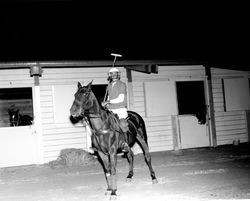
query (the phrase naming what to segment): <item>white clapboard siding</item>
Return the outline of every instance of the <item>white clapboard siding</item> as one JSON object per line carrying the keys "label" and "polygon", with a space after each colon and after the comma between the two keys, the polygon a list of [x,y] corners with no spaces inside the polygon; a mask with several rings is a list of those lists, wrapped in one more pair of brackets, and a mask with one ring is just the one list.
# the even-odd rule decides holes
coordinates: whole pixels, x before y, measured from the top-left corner
{"label": "white clapboard siding", "polygon": [[157,79],[158,81],[159,79],[176,78],[180,77],[191,78],[204,77],[205,75],[205,69],[203,66],[199,65],[187,65],[185,66],[159,66],[158,69],[158,74],[150,73],[152,74],[146,74],[138,72],[133,72],[133,77],[136,76],[137,80],[143,79],[141,80],[146,80],[148,79],[153,80]]}
{"label": "white clapboard siding", "polygon": [[[82,68],[78,67],[80,68],[54,68],[44,69],[43,75],[41,79],[41,85],[56,84],[75,84],[79,81],[85,85],[89,83],[89,82],[93,80],[93,84],[107,84],[107,74],[110,68],[97,67],[93,68],[88,68],[84,67]],[[122,74],[122,78],[120,79],[124,80],[126,77],[126,73],[124,69],[124,68],[119,67],[119,71],[120,70]]]}
{"label": "white clapboard siding", "polygon": [[205,67],[198,65],[196,66],[160,66],[158,69],[158,74],[148,74],[132,71],[133,87],[134,105],[134,110],[140,114],[144,118],[146,126],[148,138],[149,148],[151,152],[160,151],[172,150],[174,148],[173,141],[173,127],[171,119],[171,116],[147,117],[145,116],[145,112],[144,81],[152,81],[174,79],[178,80],[180,78],[190,79],[191,78],[205,78]]}
{"label": "white clapboard siding", "polygon": [[13,69],[11,70],[1,70],[0,75],[0,84],[1,88],[10,87],[29,87],[33,86],[34,80],[34,78],[30,76],[30,74],[29,69]]}
{"label": "white clapboard siding", "polygon": [[48,84],[46,86],[44,82],[40,89],[41,91],[41,106],[42,126],[43,140],[44,162],[48,162],[55,159],[59,156],[61,149],[72,148],[82,148],[82,149],[86,148],[86,138],[85,140],[86,133],[84,127],[76,127],[70,123],[64,124],[55,123],[54,113],[54,109],[52,85]]}
{"label": "white clapboard siding", "polygon": [[[85,126],[81,123],[74,125],[70,123],[56,123],[55,119],[55,115],[53,87],[55,85],[76,85],[79,80],[83,85],[87,85],[91,81],[93,80],[93,84],[107,84],[107,73],[110,68],[102,68],[104,67],[92,68],[80,67],[78,68],[45,68],[42,76],[40,79],[40,88],[42,120],[43,143],[44,149],[44,162],[48,162],[55,159],[59,156],[61,149],[72,148],[76,148],[87,149],[86,135],[86,130]],[[122,80],[125,81],[126,75],[124,68],[120,68],[122,75]]]}
{"label": "white clapboard siding", "polygon": [[224,112],[224,101],[223,90],[222,79],[230,77],[242,77],[247,75],[247,72],[215,68],[211,68],[212,80],[212,85],[214,105],[215,117],[216,132],[217,138],[217,144],[220,145],[228,144],[232,144],[234,140],[240,140],[240,142],[247,142],[248,140],[247,126],[245,114],[245,111],[232,111]]}

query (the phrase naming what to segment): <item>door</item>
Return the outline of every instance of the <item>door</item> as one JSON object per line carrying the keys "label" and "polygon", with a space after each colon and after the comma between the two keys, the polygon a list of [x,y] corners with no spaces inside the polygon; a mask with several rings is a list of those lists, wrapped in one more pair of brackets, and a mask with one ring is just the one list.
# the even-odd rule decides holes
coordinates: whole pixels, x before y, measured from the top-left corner
{"label": "door", "polygon": [[188,148],[193,148],[210,146],[210,142],[207,118],[206,100],[204,84],[204,81],[177,81],[176,84],[177,93],[178,107],[178,114],[180,134],[180,138],[181,148],[185,149]]}
{"label": "door", "polygon": [[181,115],[180,117],[179,115],[180,134],[181,148],[183,149],[192,148],[205,147],[210,146],[209,139],[209,134],[207,124],[199,124],[196,117],[192,115]]}
{"label": "door", "polygon": [[[10,117],[12,113],[9,111],[18,111],[18,114],[28,116],[32,118],[34,117],[33,112],[33,102],[32,87],[25,87],[23,88],[1,88],[0,91],[0,167],[16,166],[23,165],[27,165],[34,164],[36,158],[35,141],[35,136],[34,127],[31,120],[29,123],[24,122],[24,118],[18,118],[19,120],[23,119],[22,123],[16,124],[17,120],[15,119],[11,120]],[[11,122],[15,122],[15,127],[11,126]]]}
{"label": "door", "polygon": [[0,167],[18,166],[23,165],[27,165],[34,164],[35,162],[35,149],[34,145],[35,143],[33,131],[33,125],[29,126],[11,127],[1,128],[0,129]]}

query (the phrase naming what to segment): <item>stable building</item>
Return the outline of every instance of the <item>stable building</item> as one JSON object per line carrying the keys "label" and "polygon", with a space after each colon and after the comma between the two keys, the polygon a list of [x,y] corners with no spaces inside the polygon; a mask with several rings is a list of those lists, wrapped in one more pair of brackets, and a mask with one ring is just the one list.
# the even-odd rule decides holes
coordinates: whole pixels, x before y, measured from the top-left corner
{"label": "stable building", "polygon": [[[121,72],[123,81],[127,83],[128,101],[128,109],[139,113],[145,121],[150,152],[164,151],[202,147],[213,147],[237,142],[244,143],[249,141],[250,104],[249,85],[250,72],[222,69],[197,63],[190,63],[171,61],[153,61],[123,61],[117,62],[116,66]],[[107,83],[107,73],[112,65],[112,61],[56,61],[54,62],[24,62],[0,63],[0,167],[4,167],[46,163],[57,158],[61,150],[67,148],[76,148],[87,149],[87,131],[84,123],[71,124],[69,110],[73,102],[78,80],[85,86],[93,79],[93,90],[99,100],[102,101]],[[11,127],[9,118],[8,109],[14,105],[18,108],[21,114],[26,114],[33,117],[33,125]],[[141,149],[137,145],[133,148],[135,153],[140,153]]]}

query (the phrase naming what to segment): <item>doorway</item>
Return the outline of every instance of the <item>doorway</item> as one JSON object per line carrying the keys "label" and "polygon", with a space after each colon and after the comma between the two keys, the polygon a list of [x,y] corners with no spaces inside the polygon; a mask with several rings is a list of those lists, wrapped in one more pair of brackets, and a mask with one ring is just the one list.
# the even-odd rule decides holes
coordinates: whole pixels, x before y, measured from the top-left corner
{"label": "doorway", "polygon": [[176,84],[177,95],[178,107],[178,114],[180,130],[180,134],[181,148],[185,149],[190,148],[203,147],[210,146],[209,134],[208,129],[206,100],[204,82],[203,80],[201,81],[177,81]]}
{"label": "doorway", "polygon": [[32,122],[28,125],[23,125],[19,124],[15,125],[16,126],[11,125],[11,121],[9,113],[9,110],[18,111],[20,115],[24,115],[28,116],[33,120],[33,100],[32,87],[24,87],[22,88],[1,88],[0,91],[0,153],[0,167],[16,166],[34,164],[35,162],[35,143],[34,128]]}
{"label": "doorway", "polygon": [[91,88],[97,99],[100,105],[104,100],[104,97],[106,92],[107,84],[93,84],[91,87]]}

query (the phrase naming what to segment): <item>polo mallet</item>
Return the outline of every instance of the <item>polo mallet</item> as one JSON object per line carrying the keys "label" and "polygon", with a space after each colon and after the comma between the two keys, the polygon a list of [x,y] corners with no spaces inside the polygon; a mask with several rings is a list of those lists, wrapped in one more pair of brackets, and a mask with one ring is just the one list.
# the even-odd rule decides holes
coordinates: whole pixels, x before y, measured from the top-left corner
{"label": "polo mallet", "polygon": [[[122,55],[121,54],[111,53],[111,56],[114,56],[114,58],[112,66],[113,68],[115,66],[116,58],[118,57],[122,57]],[[108,90],[107,89],[109,88],[106,88],[105,96],[104,97],[103,101],[105,101],[107,97],[107,94]]]}
{"label": "polo mallet", "polygon": [[115,66],[116,58],[118,57],[122,57],[122,55],[121,54],[111,53],[111,56],[115,56],[114,57],[112,68],[113,67]]}

